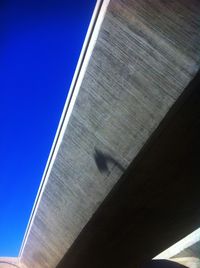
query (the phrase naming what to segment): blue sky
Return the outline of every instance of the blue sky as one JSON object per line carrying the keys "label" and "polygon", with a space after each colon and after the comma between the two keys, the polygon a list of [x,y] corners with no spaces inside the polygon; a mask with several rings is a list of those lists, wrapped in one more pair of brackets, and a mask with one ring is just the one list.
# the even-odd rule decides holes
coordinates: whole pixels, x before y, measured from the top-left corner
{"label": "blue sky", "polygon": [[17,256],[36,195],[50,150],[68,91],[84,39],[96,1],[92,0],[15,0],[5,0],[0,2],[0,120],[1,124],[0,139],[0,209],[1,213],[0,220],[0,256]]}

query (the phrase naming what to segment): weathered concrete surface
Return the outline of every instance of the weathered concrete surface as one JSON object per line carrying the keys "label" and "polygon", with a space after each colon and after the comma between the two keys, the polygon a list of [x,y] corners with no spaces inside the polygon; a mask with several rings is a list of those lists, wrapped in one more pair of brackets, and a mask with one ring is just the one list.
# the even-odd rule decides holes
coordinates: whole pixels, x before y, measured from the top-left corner
{"label": "weathered concrete surface", "polygon": [[80,234],[57,267],[58,268],[94,268],[110,267],[121,268],[144,267],[143,264],[149,261],[161,252],[193,231],[197,229],[200,225],[200,197],[199,193],[200,185],[200,171],[199,167],[200,159],[200,83],[200,71],[198,75],[184,92],[153,134],[115,186],[111,191]]}
{"label": "weathered concrete surface", "polygon": [[53,163],[46,179],[41,198],[28,233],[22,252],[21,258],[28,268],[54,268],[72,244],[93,214],[119,179],[124,171],[136,156],[146,141],[157,127],[169,109],[196,73],[200,65],[200,2],[196,0],[173,0],[167,1],[161,0],[153,1],[136,0],[128,1],[112,0],[109,4],[93,51],[76,99],[75,104],[57,154],[52,158]]}

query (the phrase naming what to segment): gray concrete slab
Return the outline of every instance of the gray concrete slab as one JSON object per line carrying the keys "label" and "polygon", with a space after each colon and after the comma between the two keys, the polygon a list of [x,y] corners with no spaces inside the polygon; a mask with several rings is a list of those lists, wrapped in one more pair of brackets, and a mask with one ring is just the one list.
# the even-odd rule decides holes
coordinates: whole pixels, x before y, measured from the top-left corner
{"label": "gray concrete slab", "polygon": [[[128,1],[112,0],[111,2],[103,1],[103,7],[108,6],[104,15],[102,10],[98,14],[97,23],[103,19],[99,32],[96,24],[89,42],[94,47],[90,57],[86,54],[89,59],[87,66],[81,63],[81,68],[86,67],[85,73],[77,72],[73,88],[73,94],[67,107],[67,113],[63,116],[60,131],[53,148],[51,157],[46,169],[43,183],[25,238],[21,253],[21,260],[29,268],[54,268],[73,243],[92,216],[126,169],[136,156],[147,140],[157,127],[175,101],[195,75],[200,65],[200,4],[199,0],[149,1],[137,0]],[[83,79],[79,77],[83,75]]]}
{"label": "gray concrete slab", "polygon": [[[200,224],[200,197],[199,193],[200,185],[200,171],[199,167],[200,157],[200,126],[199,122],[200,110],[200,71],[199,74],[176,102],[143,147],[126,171],[84,228],[81,233],[67,252],[57,268],[96,268],[109,267],[122,268],[142,267],[159,253],[195,230]],[[176,259],[176,261],[188,263],[188,267],[197,268],[199,263],[198,259]],[[191,244],[191,237],[186,237],[182,243],[175,247],[180,251],[181,247]],[[193,232],[192,241],[198,241],[199,232]],[[172,256],[163,255],[159,258],[164,258],[175,256],[175,249]]]}

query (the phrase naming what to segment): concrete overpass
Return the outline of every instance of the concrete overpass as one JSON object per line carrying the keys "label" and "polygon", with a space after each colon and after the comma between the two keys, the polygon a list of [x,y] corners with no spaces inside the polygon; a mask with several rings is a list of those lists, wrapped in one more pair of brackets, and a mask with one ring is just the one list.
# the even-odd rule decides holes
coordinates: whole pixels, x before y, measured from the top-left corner
{"label": "concrete overpass", "polygon": [[152,258],[200,226],[199,163],[199,135],[200,95],[199,91],[200,79],[198,72],[200,65],[200,2],[196,0],[155,0],[146,1],[142,0],[104,0],[97,3],[59,125],[29,222],[21,249],[18,266],[30,268],[129,267],[137,266]]}

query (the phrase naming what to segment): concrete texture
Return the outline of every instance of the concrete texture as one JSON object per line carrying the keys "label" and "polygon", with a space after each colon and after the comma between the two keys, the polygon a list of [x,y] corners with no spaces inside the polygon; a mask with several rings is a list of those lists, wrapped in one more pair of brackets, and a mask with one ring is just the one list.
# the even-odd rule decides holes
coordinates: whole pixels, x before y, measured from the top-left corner
{"label": "concrete texture", "polygon": [[[147,140],[157,127],[175,101],[180,95],[196,73],[200,65],[200,2],[196,0],[173,0],[167,1],[161,0],[153,1],[135,0],[129,1],[111,0],[108,5],[97,39],[73,107],[63,138],[57,146],[59,151],[52,156],[51,165],[46,176],[37,207],[29,227],[21,255],[22,262],[29,268],[54,268],[73,244],[76,239],[113,187],[144,145]],[[75,88],[80,86],[77,82]]]}
{"label": "concrete texture", "polygon": [[87,224],[66,254],[60,263],[56,268],[93,268],[110,267],[121,268],[144,267],[143,265],[154,257],[159,253],[184,237],[200,226],[200,197],[199,193],[200,185],[200,171],[199,167],[200,159],[200,126],[199,122],[200,108],[200,71],[198,75],[175,104],[137,156]]}

